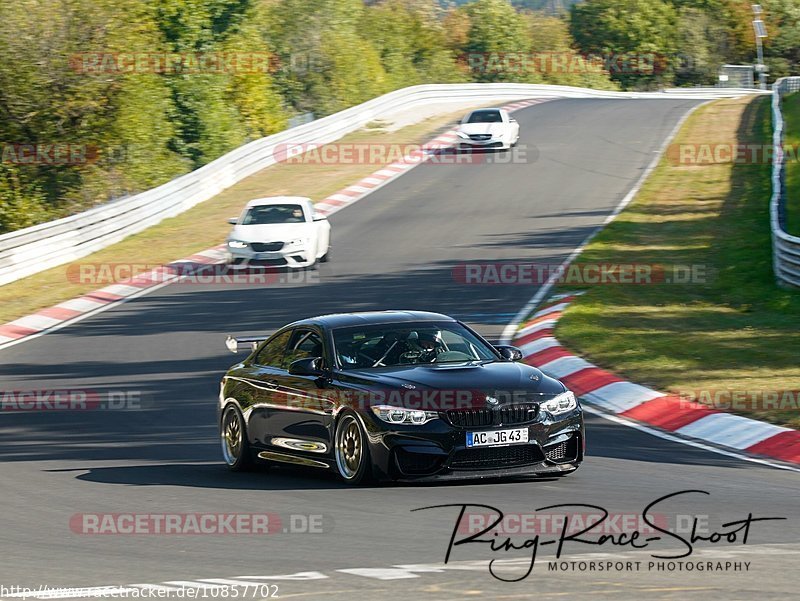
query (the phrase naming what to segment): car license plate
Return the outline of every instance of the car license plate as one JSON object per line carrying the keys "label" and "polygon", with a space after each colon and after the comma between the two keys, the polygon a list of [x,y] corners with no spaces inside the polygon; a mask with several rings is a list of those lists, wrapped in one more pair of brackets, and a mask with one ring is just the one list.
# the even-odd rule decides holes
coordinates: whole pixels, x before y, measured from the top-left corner
{"label": "car license plate", "polygon": [[491,446],[503,446],[511,444],[526,443],[529,441],[529,433],[527,428],[515,428],[517,429],[497,430],[492,431],[470,432],[467,433],[466,442],[466,447]]}

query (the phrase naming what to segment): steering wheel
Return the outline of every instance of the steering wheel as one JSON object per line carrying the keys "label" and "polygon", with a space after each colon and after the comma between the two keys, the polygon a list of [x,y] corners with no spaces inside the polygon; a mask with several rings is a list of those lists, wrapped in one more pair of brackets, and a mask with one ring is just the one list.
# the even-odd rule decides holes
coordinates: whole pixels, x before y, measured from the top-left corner
{"label": "steering wheel", "polygon": [[416,350],[410,350],[405,352],[400,355],[401,359],[409,363],[434,363],[437,357],[440,349],[439,348],[428,350],[424,349]]}

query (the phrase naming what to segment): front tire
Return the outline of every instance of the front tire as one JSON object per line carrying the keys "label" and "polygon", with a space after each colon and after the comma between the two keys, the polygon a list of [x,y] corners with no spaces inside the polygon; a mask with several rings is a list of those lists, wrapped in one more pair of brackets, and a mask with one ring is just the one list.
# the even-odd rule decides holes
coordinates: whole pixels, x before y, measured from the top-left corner
{"label": "front tire", "polygon": [[356,416],[351,413],[346,413],[338,421],[336,426],[334,451],[337,469],[340,477],[345,483],[355,486],[369,482],[371,475],[371,460],[366,436]]}
{"label": "front tire", "polygon": [[229,404],[224,411],[220,423],[220,434],[223,457],[228,468],[233,472],[245,471],[253,467],[253,459],[247,435],[245,422],[241,413],[235,405]]}

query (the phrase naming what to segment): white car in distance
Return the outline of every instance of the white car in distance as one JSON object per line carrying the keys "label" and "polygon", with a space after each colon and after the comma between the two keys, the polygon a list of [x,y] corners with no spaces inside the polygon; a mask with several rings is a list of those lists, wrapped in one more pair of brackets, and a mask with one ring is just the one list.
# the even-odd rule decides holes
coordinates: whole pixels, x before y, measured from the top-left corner
{"label": "white car in distance", "polygon": [[290,196],[280,196],[250,200],[239,217],[227,220],[235,226],[226,239],[226,263],[232,267],[256,266],[300,268],[311,267],[318,262],[326,262],[329,256],[330,224],[324,215],[315,211],[310,198]]}
{"label": "white car in distance", "polygon": [[516,145],[519,139],[519,124],[506,110],[494,108],[472,110],[460,121],[456,131],[458,138],[457,149],[496,149],[507,150]]}

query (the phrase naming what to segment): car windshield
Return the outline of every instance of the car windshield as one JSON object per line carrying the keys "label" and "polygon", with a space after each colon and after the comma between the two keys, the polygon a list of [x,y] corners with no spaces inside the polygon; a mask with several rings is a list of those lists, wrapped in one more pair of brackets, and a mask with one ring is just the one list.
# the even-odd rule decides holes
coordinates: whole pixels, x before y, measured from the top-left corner
{"label": "car windshield", "polygon": [[333,335],[338,361],[344,369],[374,368],[421,364],[461,363],[475,361],[493,361],[498,359],[490,346],[458,323],[452,322],[422,322],[420,323],[384,324],[334,329]]}
{"label": "car windshield", "polygon": [[295,204],[274,204],[270,205],[262,205],[249,208],[242,222],[242,225],[261,225],[270,224],[301,223],[305,221],[304,211],[301,205]]}
{"label": "car windshield", "polygon": [[497,123],[502,122],[502,117],[499,111],[473,111],[468,118],[467,123]]}

